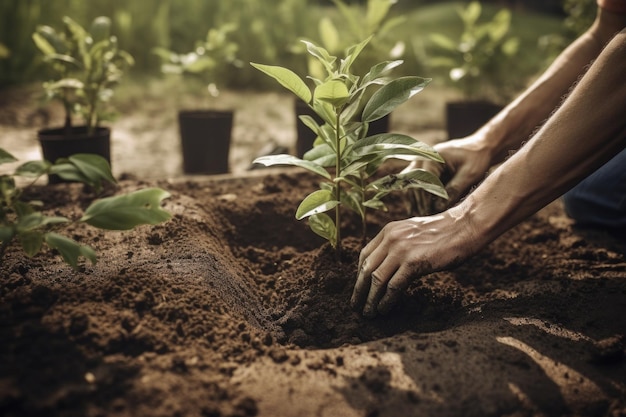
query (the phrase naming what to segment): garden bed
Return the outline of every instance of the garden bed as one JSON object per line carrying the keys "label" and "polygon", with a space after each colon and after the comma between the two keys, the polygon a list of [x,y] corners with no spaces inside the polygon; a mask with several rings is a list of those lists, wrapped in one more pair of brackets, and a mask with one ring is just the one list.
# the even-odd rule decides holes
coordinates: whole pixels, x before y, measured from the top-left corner
{"label": "garden bed", "polygon": [[[335,262],[333,252],[301,222],[294,220],[294,209],[305,194],[318,186],[310,175],[295,169],[277,169],[232,176],[147,182],[125,176],[120,188],[127,190],[155,184],[173,193],[164,206],[174,214],[170,222],[129,232],[107,233],[77,225],[68,234],[98,250],[101,262],[74,271],[51,252],[29,260],[11,248],[0,273],[0,414],[6,416],[424,416],[578,415],[613,416],[626,414],[626,364],[623,342],[626,331],[626,265],[624,243],[606,234],[573,227],[557,201],[493,242],[476,256],[455,270],[425,276],[410,287],[399,308],[386,317],[366,320],[347,306],[354,282],[359,243],[349,224],[345,225],[346,249],[341,265]],[[75,217],[88,200],[80,185],[59,185],[27,191],[51,205],[55,214]],[[390,200],[391,211],[371,216],[370,237],[390,220],[406,217],[404,201],[400,194]]]}

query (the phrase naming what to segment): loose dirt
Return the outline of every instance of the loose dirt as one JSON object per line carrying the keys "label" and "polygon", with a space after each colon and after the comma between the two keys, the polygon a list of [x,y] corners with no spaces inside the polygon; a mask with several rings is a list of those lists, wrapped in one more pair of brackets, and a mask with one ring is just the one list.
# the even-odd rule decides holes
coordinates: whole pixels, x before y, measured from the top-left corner
{"label": "loose dirt", "polygon": [[[0,415],[5,416],[390,416],[626,416],[626,360],[623,354],[626,330],[626,263],[624,242],[607,233],[577,228],[565,215],[558,201],[497,239],[472,259],[453,270],[425,276],[411,284],[399,307],[386,317],[366,320],[348,307],[360,245],[354,223],[346,219],[344,257],[337,263],[333,251],[293,216],[295,208],[306,193],[318,187],[314,178],[298,169],[240,171],[221,177],[188,178],[176,175],[145,178],[133,172],[130,165],[114,159],[113,164],[123,171],[117,193],[155,184],[172,192],[164,207],[174,214],[169,222],[128,232],[107,233],[77,225],[66,231],[72,238],[96,248],[101,261],[72,271],[55,253],[45,252],[30,260],[11,247],[0,270]],[[49,187],[34,186],[27,195],[44,201],[51,212],[76,219],[91,197],[79,184],[60,184]],[[389,201],[390,211],[371,216],[370,238],[388,221],[406,217],[405,196],[395,195]],[[27,129],[16,122],[2,129],[2,147],[14,131]],[[169,158],[158,153],[154,157],[163,162]]]}

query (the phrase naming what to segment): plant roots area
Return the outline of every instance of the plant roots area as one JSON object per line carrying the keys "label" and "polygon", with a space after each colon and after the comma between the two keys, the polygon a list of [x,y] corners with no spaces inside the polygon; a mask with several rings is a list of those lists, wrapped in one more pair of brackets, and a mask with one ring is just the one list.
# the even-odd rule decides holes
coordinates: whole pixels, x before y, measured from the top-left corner
{"label": "plant roots area", "polygon": [[[623,241],[606,233],[576,228],[557,201],[499,238],[457,269],[425,276],[411,284],[399,306],[386,317],[366,319],[349,307],[361,243],[356,219],[345,215],[343,255],[339,263],[332,249],[294,217],[295,208],[305,195],[319,186],[316,179],[300,170],[284,168],[229,177],[146,182],[130,178],[122,179],[119,192],[157,184],[173,194],[164,204],[174,218],[158,226],[143,226],[133,231],[106,233],[81,225],[71,226],[68,236],[97,250],[100,262],[73,270],[50,250],[30,259],[11,246],[3,261],[0,294],[0,415],[8,417],[43,416],[212,416],[345,416],[626,416],[626,362],[624,351],[626,328],[626,264]],[[75,219],[87,203],[86,191],[78,183],[28,188],[29,197],[40,199],[54,213]],[[397,195],[388,200],[390,210],[369,216],[369,238],[389,221],[407,217],[405,196]]]}

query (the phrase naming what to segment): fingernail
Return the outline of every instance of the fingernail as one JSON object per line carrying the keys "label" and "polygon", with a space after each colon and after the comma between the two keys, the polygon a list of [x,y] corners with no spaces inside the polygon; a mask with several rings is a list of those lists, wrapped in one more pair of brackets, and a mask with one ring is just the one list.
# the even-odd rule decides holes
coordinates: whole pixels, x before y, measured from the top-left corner
{"label": "fingernail", "polygon": [[375,317],[376,314],[374,308],[369,304],[367,305],[366,305],[363,311],[363,316],[367,318],[371,318]]}

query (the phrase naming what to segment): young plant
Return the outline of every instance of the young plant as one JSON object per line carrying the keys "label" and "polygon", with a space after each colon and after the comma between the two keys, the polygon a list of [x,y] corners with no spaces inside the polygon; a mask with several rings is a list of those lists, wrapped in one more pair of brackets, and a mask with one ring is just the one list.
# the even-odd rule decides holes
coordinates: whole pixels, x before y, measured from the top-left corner
{"label": "young plant", "polygon": [[92,22],[89,31],[67,16],[63,19],[64,30],[60,32],[49,26],[39,26],[32,36],[35,43],[44,56],[44,62],[50,65],[54,79],[43,83],[47,98],[61,101],[65,110],[65,131],[70,132],[73,124],[72,115],[81,115],[90,136],[101,121],[111,119],[113,114],[107,110],[105,105],[109,102],[125,70],[135,63],[132,56],[118,47],[117,37],[110,35],[111,21],[107,16],[98,17]]}
{"label": "young plant", "polygon": [[[323,180],[320,189],[305,197],[296,210],[296,219],[308,218],[309,225],[314,232],[327,240],[336,248],[338,259],[341,251],[341,206],[355,211],[360,216],[362,223],[362,240],[366,235],[366,209],[385,209],[382,199],[392,191],[415,188],[422,189],[443,197],[447,197],[444,187],[437,177],[421,169],[390,175],[374,180],[374,175],[383,162],[391,158],[409,160],[420,158],[444,162],[434,149],[406,135],[390,133],[367,136],[369,123],[385,116],[423,89],[431,80],[414,76],[401,77],[396,79],[388,78],[391,71],[403,61],[387,61],[376,64],[362,78],[351,72],[352,65],[371,39],[371,37],[347,49],[345,58],[339,60],[325,49],[310,42],[304,41],[310,54],[320,61],[326,72],[325,79],[313,79],[315,86],[312,92],[299,76],[287,68],[251,63],[254,67],[272,77],[310,106],[324,122],[320,126],[311,116],[302,116],[301,120],[318,135],[313,148],[305,154],[303,159],[290,155],[271,155],[258,158],[254,161],[267,166],[276,165],[291,165],[304,168],[320,176]],[[378,88],[372,96],[366,94],[366,89],[374,87]],[[325,212],[334,210],[334,219]]]}
{"label": "young plant", "polygon": [[232,24],[225,24],[219,27],[209,29],[205,40],[197,42],[194,50],[186,53],[177,53],[164,48],[156,48],[152,51],[162,60],[161,71],[166,74],[191,75],[199,77],[207,84],[209,93],[213,98],[219,95],[218,85],[229,66],[238,64],[236,57],[238,45],[229,38],[230,34],[236,30],[236,26]]}
{"label": "young plant", "polygon": [[[108,162],[100,156],[91,154],[78,154],[59,160],[53,164],[45,160],[27,162],[19,166],[13,174],[0,174],[0,268],[6,249],[15,242],[20,245],[27,256],[31,257],[40,252],[44,244],[58,251],[66,263],[76,268],[81,256],[96,264],[97,256],[93,249],[58,233],[58,230],[73,221],[65,217],[47,215],[39,211],[43,208],[41,202],[24,199],[23,189],[16,186],[16,177],[31,179],[33,184],[40,176],[47,174],[55,174],[67,180],[79,181],[90,186],[97,192],[101,190],[104,182],[115,183]],[[158,224],[169,219],[171,215],[160,207],[161,201],[170,195],[160,188],[148,188],[126,194],[95,200],[85,211],[81,218],[75,221],[88,224],[97,228],[109,230],[128,230],[143,224]],[[0,164],[16,162],[16,158],[0,147]]]}
{"label": "young plant", "polygon": [[497,102],[500,96],[506,97],[507,89],[516,88],[515,84],[508,75],[512,59],[517,53],[519,49],[519,38],[509,36],[512,13],[507,9],[502,9],[496,13],[492,19],[484,22],[479,22],[482,12],[481,2],[473,1],[457,12],[463,24],[463,30],[458,38],[451,37],[440,33],[433,33],[430,37],[437,55],[427,58],[430,66],[446,70],[452,85],[458,88],[467,99],[485,98],[494,97]]}

